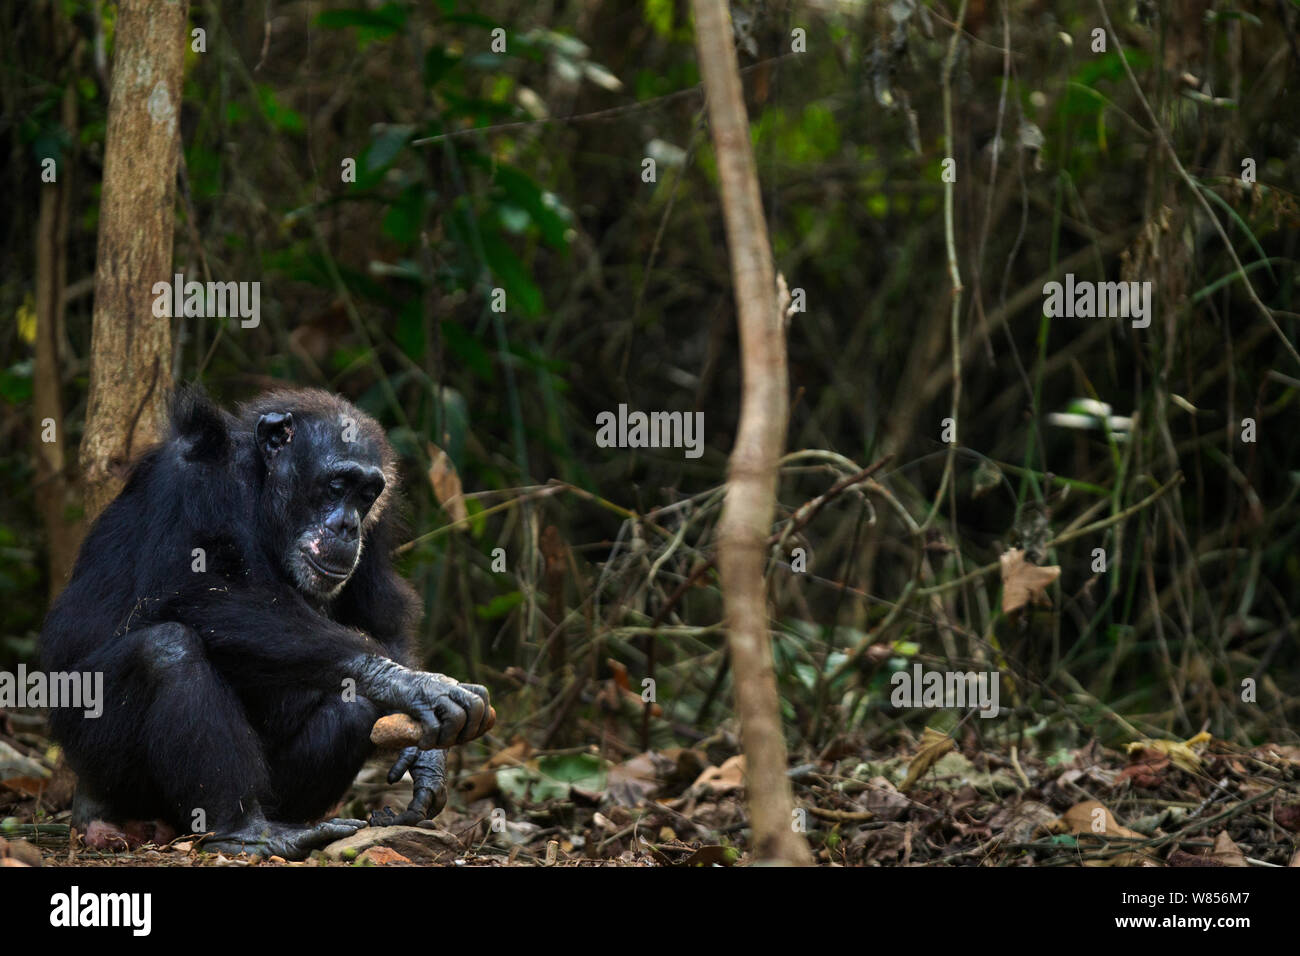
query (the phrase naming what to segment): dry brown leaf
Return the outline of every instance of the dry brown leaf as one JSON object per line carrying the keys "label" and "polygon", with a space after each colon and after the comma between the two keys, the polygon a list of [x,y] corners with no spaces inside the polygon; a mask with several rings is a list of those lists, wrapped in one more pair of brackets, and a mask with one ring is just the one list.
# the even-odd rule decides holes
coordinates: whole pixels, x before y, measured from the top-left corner
{"label": "dry brown leaf", "polygon": [[1225,830],[1220,832],[1215,839],[1211,855],[1218,865],[1234,867],[1246,867],[1250,866],[1244,854]]}
{"label": "dry brown leaf", "polygon": [[607,658],[607,664],[610,668],[612,672],[612,680],[621,690],[630,691],[630,681],[627,669],[625,665],[614,658]]}
{"label": "dry brown leaf", "polygon": [[454,521],[462,521],[468,518],[461,482],[453,464],[447,453],[432,443],[428,443],[428,450],[432,463],[427,474],[436,497],[442,507]]}
{"label": "dry brown leaf", "polygon": [[[606,792],[621,806],[636,806],[648,799],[652,798],[658,789],[660,777],[659,770],[661,766],[673,766],[668,762],[648,750],[609,768],[606,779]],[[666,840],[661,834],[660,841]]]}
{"label": "dry brown leaf", "polygon": [[743,755],[736,755],[729,758],[721,765],[709,767],[698,777],[693,786],[706,786],[715,793],[721,793],[743,788],[744,784],[745,762]]}
{"label": "dry brown leaf", "polygon": [[1276,806],[1274,810],[1274,821],[1283,828],[1292,832],[1300,832],[1300,803],[1287,803]]}
{"label": "dry brown leaf", "polygon": [[899,789],[906,792],[945,754],[954,749],[956,744],[951,736],[926,727],[917,752],[909,765],[906,777]]}
{"label": "dry brown leaf", "polygon": [[[1111,837],[1121,837],[1142,840],[1146,839],[1145,835],[1120,825],[1108,809],[1095,799],[1076,804],[1067,810],[1051,828],[1056,832],[1067,832],[1080,837],[1094,837],[1101,841]],[[1140,851],[1118,853],[1103,859],[1086,860],[1082,865],[1090,867],[1120,867],[1150,865],[1152,861]],[[1091,843],[1090,847],[1097,847],[1098,843]]]}
{"label": "dry brown leaf", "polygon": [[1164,781],[1171,762],[1169,755],[1153,750],[1139,749],[1129,751],[1129,763],[1116,777],[1116,783],[1131,779],[1134,786],[1150,789],[1160,786]]}
{"label": "dry brown leaf", "polygon": [[[1075,835],[1090,835],[1102,838],[1115,836],[1138,839],[1147,839],[1144,835],[1120,825],[1108,809],[1098,801],[1090,800],[1076,804],[1062,815],[1059,822],[1064,827],[1064,831]],[[1096,814],[1097,809],[1101,811],[1100,815]]]}
{"label": "dry brown leaf", "polygon": [[1202,764],[1200,756],[1191,749],[1192,746],[1208,742],[1213,739],[1210,733],[1203,731],[1183,742],[1161,739],[1144,739],[1127,744],[1127,751],[1130,755],[1145,750],[1165,754],[1178,767],[1191,773],[1201,772]]}
{"label": "dry brown leaf", "polygon": [[1289,745],[1268,744],[1257,748],[1252,752],[1257,758],[1265,760],[1279,760],[1293,764],[1300,764],[1300,747]]}
{"label": "dry brown leaf", "polygon": [[1009,842],[1029,842],[1037,838],[1041,831],[1052,833],[1057,817],[1050,807],[1045,804],[1032,800],[1026,800],[1011,808],[1004,808],[994,813],[989,822],[991,832],[996,835],[1000,834]]}
{"label": "dry brown leaf", "polygon": [[483,769],[494,769],[503,767],[522,766],[532,755],[532,750],[528,741],[521,736],[515,736],[507,746],[493,754],[483,766]]}
{"label": "dry brown leaf", "polygon": [[1010,549],[999,557],[1003,588],[1002,611],[1008,614],[1021,608],[1030,602],[1047,604],[1046,588],[1059,578],[1061,571],[1059,566],[1038,566],[1025,561],[1023,549]]}
{"label": "dry brown leaf", "polygon": [[527,741],[521,737],[516,736],[507,747],[493,754],[480,770],[468,776],[462,783],[459,788],[467,804],[497,792],[498,787],[496,770],[501,768],[524,765],[532,755],[531,747]]}
{"label": "dry brown leaf", "polygon": [[26,776],[14,776],[0,781],[0,788],[8,789],[23,795],[32,797],[39,796],[46,790],[50,782],[50,778],[45,778]]}
{"label": "dry brown leaf", "polygon": [[42,855],[40,850],[34,845],[24,840],[17,839],[6,842],[4,847],[0,849],[0,859],[10,859],[15,860],[26,866],[35,867],[42,867]]}

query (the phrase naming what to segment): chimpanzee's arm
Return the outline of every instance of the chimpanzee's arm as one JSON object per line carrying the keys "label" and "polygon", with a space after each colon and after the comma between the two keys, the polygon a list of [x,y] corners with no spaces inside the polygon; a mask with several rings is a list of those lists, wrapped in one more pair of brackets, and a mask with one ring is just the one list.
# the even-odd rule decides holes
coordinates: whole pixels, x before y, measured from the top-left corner
{"label": "chimpanzee's arm", "polygon": [[291,590],[210,587],[189,589],[166,603],[161,610],[168,618],[190,626],[199,634],[215,666],[237,687],[281,686],[291,682],[327,689],[347,690],[344,680],[353,680],[355,692],[385,709],[408,714],[423,725],[422,747],[444,747],[478,738],[489,726],[488,691],[479,685],[460,684],[449,677],[412,670],[389,658],[387,650],[370,636],[322,616]]}

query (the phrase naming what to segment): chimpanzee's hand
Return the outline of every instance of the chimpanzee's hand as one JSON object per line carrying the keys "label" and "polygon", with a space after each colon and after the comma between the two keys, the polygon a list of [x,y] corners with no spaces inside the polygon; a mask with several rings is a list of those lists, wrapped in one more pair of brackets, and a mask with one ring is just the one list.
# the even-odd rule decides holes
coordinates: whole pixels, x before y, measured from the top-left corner
{"label": "chimpanzee's hand", "polygon": [[388,774],[388,783],[396,783],[409,769],[414,786],[413,798],[404,812],[398,813],[387,807],[371,814],[370,826],[416,825],[425,820],[435,818],[445,806],[447,799],[447,791],[445,783],[445,751],[439,750],[422,751],[415,747],[406,747]]}
{"label": "chimpanzee's hand", "polygon": [[479,685],[463,684],[443,675],[420,672],[406,668],[387,658],[367,657],[356,662],[357,689],[381,706],[406,713],[421,724],[424,733],[418,744],[420,750],[441,749],[473,740],[487,731],[493,722],[487,689]]}

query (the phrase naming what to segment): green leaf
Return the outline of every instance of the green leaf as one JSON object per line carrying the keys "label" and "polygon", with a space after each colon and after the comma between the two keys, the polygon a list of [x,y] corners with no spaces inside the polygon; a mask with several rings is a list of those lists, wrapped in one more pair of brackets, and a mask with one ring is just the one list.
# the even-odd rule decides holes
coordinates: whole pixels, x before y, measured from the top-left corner
{"label": "green leaf", "polygon": [[543,307],[542,292],[533,281],[519,258],[501,236],[494,231],[484,230],[482,234],[483,250],[488,267],[507,295],[507,309],[512,311],[518,309],[531,318],[541,314]]}
{"label": "green leaf", "polygon": [[576,753],[546,756],[540,757],[537,762],[539,772],[554,784],[561,788],[560,796],[567,796],[569,787],[574,786],[587,791],[603,791],[606,786],[607,773],[604,761],[595,754],[581,752]]}
{"label": "green leaf", "polygon": [[674,25],[675,11],[673,0],[643,0],[644,15],[645,20],[659,37],[666,39],[671,37]]}
{"label": "green leaf", "polygon": [[417,298],[409,301],[404,305],[399,313],[394,333],[394,339],[405,355],[418,362],[423,359],[427,346],[424,327],[422,301]]}
{"label": "green leaf", "polygon": [[532,221],[527,211],[511,203],[500,203],[497,207],[498,218],[503,229],[513,235],[523,234]]}
{"label": "green leaf", "polygon": [[32,371],[33,365],[33,360],[24,360],[0,372],[0,397],[12,404],[22,404],[30,401],[33,393]]}
{"label": "green leaf", "polygon": [[813,665],[802,662],[796,662],[793,666],[793,671],[797,679],[804,685],[807,690],[812,691],[816,688],[817,680],[817,672]]}
{"label": "green leaf", "polygon": [[362,167],[367,172],[378,172],[388,166],[413,135],[413,129],[409,126],[398,124],[384,125],[366,150]]}
{"label": "green leaf", "polygon": [[478,617],[483,620],[491,620],[501,618],[523,602],[523,593],[517,590],[495,597],[485,605],[476,606],[475,610]]}
{"label": "green leaf", "polygon": [[485,29],[493,29],[500,25],[497,21],[483,15],[470,13],[449,15],[443,18],[443,23],[479,27]]}
{"label": "green leaf", "polygon": [[272,89],[265,85],[260,85],[257,90],[259,104],[263,112],[276,131],[296,133],[304,130],[304,120],[298,112],[278,102]]}
{"label": "green leaf", "polygon": [[382,224],[383,234],[404,245],[410,245],[417,239],[423,225],[425,212],[425,192],[419,183],[410,186],[401,193],[391,206]]}
{"label": "green leaf", "polygon": [[529,790],[533,783],[539,779],[537,774],[527,767],[511,767],[498,770],[496,774],[496,779],[498,787],[503,793],[516,803],[527,803]]}
{"label": "green leaf", "polygon": [[468,368],[486,381],[493,382],[492,359],[489,350],[461,325],[450,320],[446,320],[440,325],[444,341],[450,353],[457,359],[459,364]]}
{"label": "green leaf", "polygon": [[465,502],[470,519],[470,533],[475,540],[481,539],[486,531],[487,527],[487,520],[483,516],[484,506],[476,499],[470,499]]}
{"label": "green leaf", "polygon": [[573,218],[572,212],[552,193],[543,191],[533,179],[520,170],[507,164],[498,164],[494,171],[494,181],[512,202],[526,211],[539,230],[544,241],[554,249],[567,250],[568,246],[566,235]]}
{"label": "green leaf", "polygon": [[497,770],[496,778],[499,789],[517,803],[534,802],[568,798],[572,787],[594,792],[602,792],[606,789],[607,772],[605,763],[596,754],[579,753],[540,757],[534,766],[514,767]]}
{"label": "green leaf", "polygon": [[448,74],[460,61],[460,57],[450,54],[443,47],[433,46],[426,52],[423,65],[423,80],[426,87],[432,88]]}
{"label": "green leaf", "polygon": [[390,36],[403,29],[409,16],[409,9],[403,5],[390,2],[375,10],[357,8],[322,11],[317,17],[314,24],[329,29],[360,28],[358,39],[361,45]]}

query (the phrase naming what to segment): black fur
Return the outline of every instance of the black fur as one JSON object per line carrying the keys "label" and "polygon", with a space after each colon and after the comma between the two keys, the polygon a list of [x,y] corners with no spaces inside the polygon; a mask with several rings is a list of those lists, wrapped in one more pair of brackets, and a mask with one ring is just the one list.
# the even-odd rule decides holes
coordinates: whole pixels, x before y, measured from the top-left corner
{"label": "black fur", "polygon": [[[341,398],[318,390],[271,392],[231,416],[195,390],[180,390],[173,399],[170,437],[139,460],[121,494],[104,511],[85,540],[69,584],[49,613],[39,647],[46,671],[103,671],[105,698],[102,717],[86,719],[80,710],[54,709],[52,727],[77,772],[87,805],[117,821],[160,817],[186,832],[206,818],[206,829],[247,834],[262,820],[303,822],[317,818],[338,801],[372,748],[367,735],[376,717],[389,710],[411,710],[395,698],[344,700],[345,679],[359,674],[357,660],[405,662],[419,611],[415,593],[391,566],[395,483],[393,454],[378,424]],[[322,527],[324,513],[311,475],[337,461],[372,467],[385,478],[383,492],[359,521],[360,556],[350,577],[333,594],[305,589],[286,565],[285,550],[304,527]],[[292,430],[281,430],[282,447],[268,451],[257,444],[258,422],[275,412],[292,415]],[[340,442],[339,429],[346,420],[355,424],[356,441]],[[195,549],[203,549],[207,569],[194,571]],[[397,687],[374,678],[368,688]]]}

